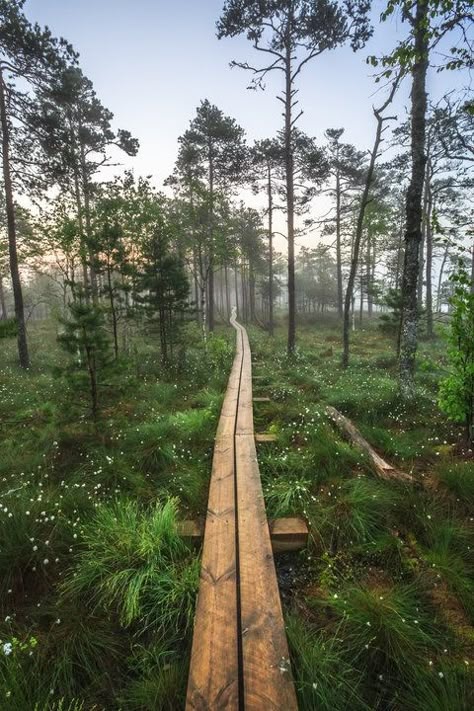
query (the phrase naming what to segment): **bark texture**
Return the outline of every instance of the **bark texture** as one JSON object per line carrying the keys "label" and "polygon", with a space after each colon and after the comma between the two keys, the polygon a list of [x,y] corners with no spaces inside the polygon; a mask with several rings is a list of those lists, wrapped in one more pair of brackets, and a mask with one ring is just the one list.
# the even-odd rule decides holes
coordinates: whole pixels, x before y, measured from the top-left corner
{"label": "bark texture", "polygon": [[418,0],[416,10],[414,34],[414,44],[415,60],[412,72],[411,113],[411,156],[412,164],[410,184],[407,191],[406,202],[405,252],[402,285],[402,305],[399,371],[400,377],[400,391],[405,400],[415,397],[415,363],[417,346],[418,314],[417,288],[419,275],[419,258],[422,235],[422,205],[426,158],[425,149],[427,100],[426,89],[426,79],[428,67],[428,0]]}
{"label": "bark texture", "polygon": [[17,326],[17,336],[19,360],[20,366],[26,369],[30,364],[27,341],[23,297],[18,259],[15,213],[10,163],[10,138],[5,95],[5,88],[2,70],[0,66],[0,120],[2,132],[2,158],[8,235],[10,268],[14,301],[15,315]]}

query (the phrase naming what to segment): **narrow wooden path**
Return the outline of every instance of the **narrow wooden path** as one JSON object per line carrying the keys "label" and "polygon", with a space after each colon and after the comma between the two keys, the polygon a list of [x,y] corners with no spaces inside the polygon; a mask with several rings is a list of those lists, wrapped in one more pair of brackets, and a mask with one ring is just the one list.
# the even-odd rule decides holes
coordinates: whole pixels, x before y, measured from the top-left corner
{"label": "narrow wooden path", "polygon": [[256,453],[253,417],[251,352],[247,332],[236,320],[234,313],[231,322],[236,330],[236,353],[217,429],[203,546],[201,576],[195,621],[186,705],[186,710],[267,711],[293,711],[298,708],[290,671],[288,650],[270,537]]}

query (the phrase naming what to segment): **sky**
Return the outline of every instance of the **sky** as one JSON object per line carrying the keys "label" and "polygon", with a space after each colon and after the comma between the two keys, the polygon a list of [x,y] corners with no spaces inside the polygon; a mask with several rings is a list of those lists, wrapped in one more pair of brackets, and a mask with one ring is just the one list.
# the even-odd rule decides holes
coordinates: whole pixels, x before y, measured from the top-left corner
{"label": "sky", "polygon": [[[233,59],[251,62],[260,58],[244,37],[221,40],[216,39],[215,24],[223,7],[223,0],[27,0],[25,11],[30,19],[49,26],[53,34],[64,36],[80,52],[80,64],[85,74],[93,81],[98,97],[115,115],[115,127],[129,130],[140,142],[140,151],[135,159],[122,158],[124,166],[133,168],[137,175],[151,175],[156,186],[161,188],[163,180],[172,172],[177,150],[177,139],[185,131],[201,100],[207,98],[232,117],[247,131],[249,141],[273,136],[282,125],[281,104],[275,98],[280,88],[278,76],[270,80],[265,91],[248,91],[249,73],[228,67]],[[367,55],[388,52],[406,31],[405,26],[395,19],[376,27],[376,31],[366,48],[355,54],[345,47],[323,54],[307,65],[301,76],[299,99],[304,113],[298,126],[322,143],[326,128],[345,127],[344,141],[354,143],[360,150],[368,149],[373,141],[374,125],[371,105],[381,102],[370,68],[365,61]],[[436,74],[432,71],[428,87],[431,97],[436,100],[450,87],[466,85],[470,77],[451,73]],[[409,85],[403,85],[396,100],[396,113],[403,118],[409,98]],[[374,20],[378,17],[385,3],[374,0]]]}

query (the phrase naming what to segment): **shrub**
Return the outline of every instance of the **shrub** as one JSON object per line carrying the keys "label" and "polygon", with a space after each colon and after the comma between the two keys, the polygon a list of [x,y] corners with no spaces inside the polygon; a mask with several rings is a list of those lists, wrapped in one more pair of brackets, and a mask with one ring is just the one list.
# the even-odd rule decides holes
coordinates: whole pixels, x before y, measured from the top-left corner
{"label": "shrub", "polygon": [[17,324],[15,318],[9,319],[0,319],[0,338],[15,338],[17,335]]}
{"label": "shrub", "polygon": [[454,284],[454,293],[450,301],[452,308],[450,327],[448,338],[448,353],[450,364],[450,374],[440,383],[439,405],[451,420],[464,424],[467,442],[474,443],[474,294],[471,289],[471,280],[464,266],[461,262],[457,271],[449,278]]}

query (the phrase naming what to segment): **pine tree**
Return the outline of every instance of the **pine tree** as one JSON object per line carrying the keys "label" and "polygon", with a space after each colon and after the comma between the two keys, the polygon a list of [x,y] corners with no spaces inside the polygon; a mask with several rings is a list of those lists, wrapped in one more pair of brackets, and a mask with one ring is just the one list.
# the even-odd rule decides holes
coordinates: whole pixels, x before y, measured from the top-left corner
{"label": "pine tree", "polygon": [[186,150],[186,169],[189,173],[191,166],[190,160],[196,162],[193,170],[197,177],[206,179],[207,244],[208,249],[206,275],[207,299],[207,324],[210,331],[214,330],[214,300],[215,248],[216,212],[217,193],[228,194],[231,188],[241,181],[246,170],[247,160],[247,152],[243,130],[234,119],[224,114],[217,106],[213,105],[207,100],[203,100],[198,108],[189,128],[179,140],[181,145],[178,169],[182,170]]}
{"label": "pine tree", "polygon": [[12,122],[23,123],[30,110],[31,103],[29,93],[31,88],[37,91],[50,82],[56,73],[62,71],[63,67],[75,57],[71,47],[65,41],[53,38],[49,30],[30,23],[23,13],[24,0],[0,0],[0,122],[2,134],[2,162],[8,233],[10,268],[16,317],[19,360],[21,367],[29,368],[29,360],[22,288],[18,261],[16,219],[14,197],[15,184],[12,175],[16,157],[12,147],[12,137],[15,133],[15,126]]}
{"label": "pine tree", "polygon": [[100,308],[86,301],[82,292],[77,300],[69,304],[69,317],[63,321],[64,331],[58,338],[63,349],[71,355],[70,361],[64,372],[73,392],[74,396],[84,397],[88,400],[92,419],[97,425],[101,404],[101,391],[107,383],[107,379],[111,372],[112,359],[109,339],[106,332],[103,312]]}
{"label": "pine tree", "polygon": [[140,305],[145,321],[145,329],[152,334],[159,333],[161,361],[164,366],[168,366],[174,355],[189,298],[189,283],[182,259],[174,248],[176,237],[176,228],[167,212],[166,203],[163,197],[150,195],[147,199],[146,210],[146,221],[140,244],[141,253],[138,274],[136,301]]}
{"label": "pine tree", "polygon": [[284,79],[284,89],[279,98],[284,107],[284,127],[283,131],[286,189],[288,244],[288,298],[289,312],[288,335],[288,351],[291,355],[295,349],[296,325],[295,280],[295,176],[295,125],[302,112],[295,114],[298,78],[305,65],[323,52],[349,42],[354,50],[361,48],[371,34],[367,14],[370,7],[368,0],[348,0],[344,3],[331,0],[226,0],[222,13],[217,25],[219,39],[245,34],[255,49],[268,57],[269,63],[259,67],[254,67],[245,62],[232,63],[254,74],[254,86],[262,87],[264,78],[271,72],[280,72]]}
{"label": "pine tree", "polygon": [[[415,397],[415,366],[417,346],[418,312],[418,291],[420,264],[420,243],[422,238],[423,202],[423,191],[427,161],[426,148],[427,108],[427,78],[430,65],[430,54],[440,41],[454,31],[461,30],[461,37],[466,40],[450,48],[451,55],[444,61],[442,68],[451,69],[474,66],[474,60],[466,32],[474,20],[472,0],[414,0],[389,0],[386,11],[381,16],[385,20],[400,8],[402,20],[408,22],[410,28],[407,38],[401,41],[392,53],[382,58],[383,76],[388,78],[394,70],[411,76],[410,142],[411,162],[411,175],[406,197],[406,215],[404,264],[402,284],[402,315],[399,368],[401,394],[406,400]],[[379,63],[373,56],[369,61],[375,66]]]}

